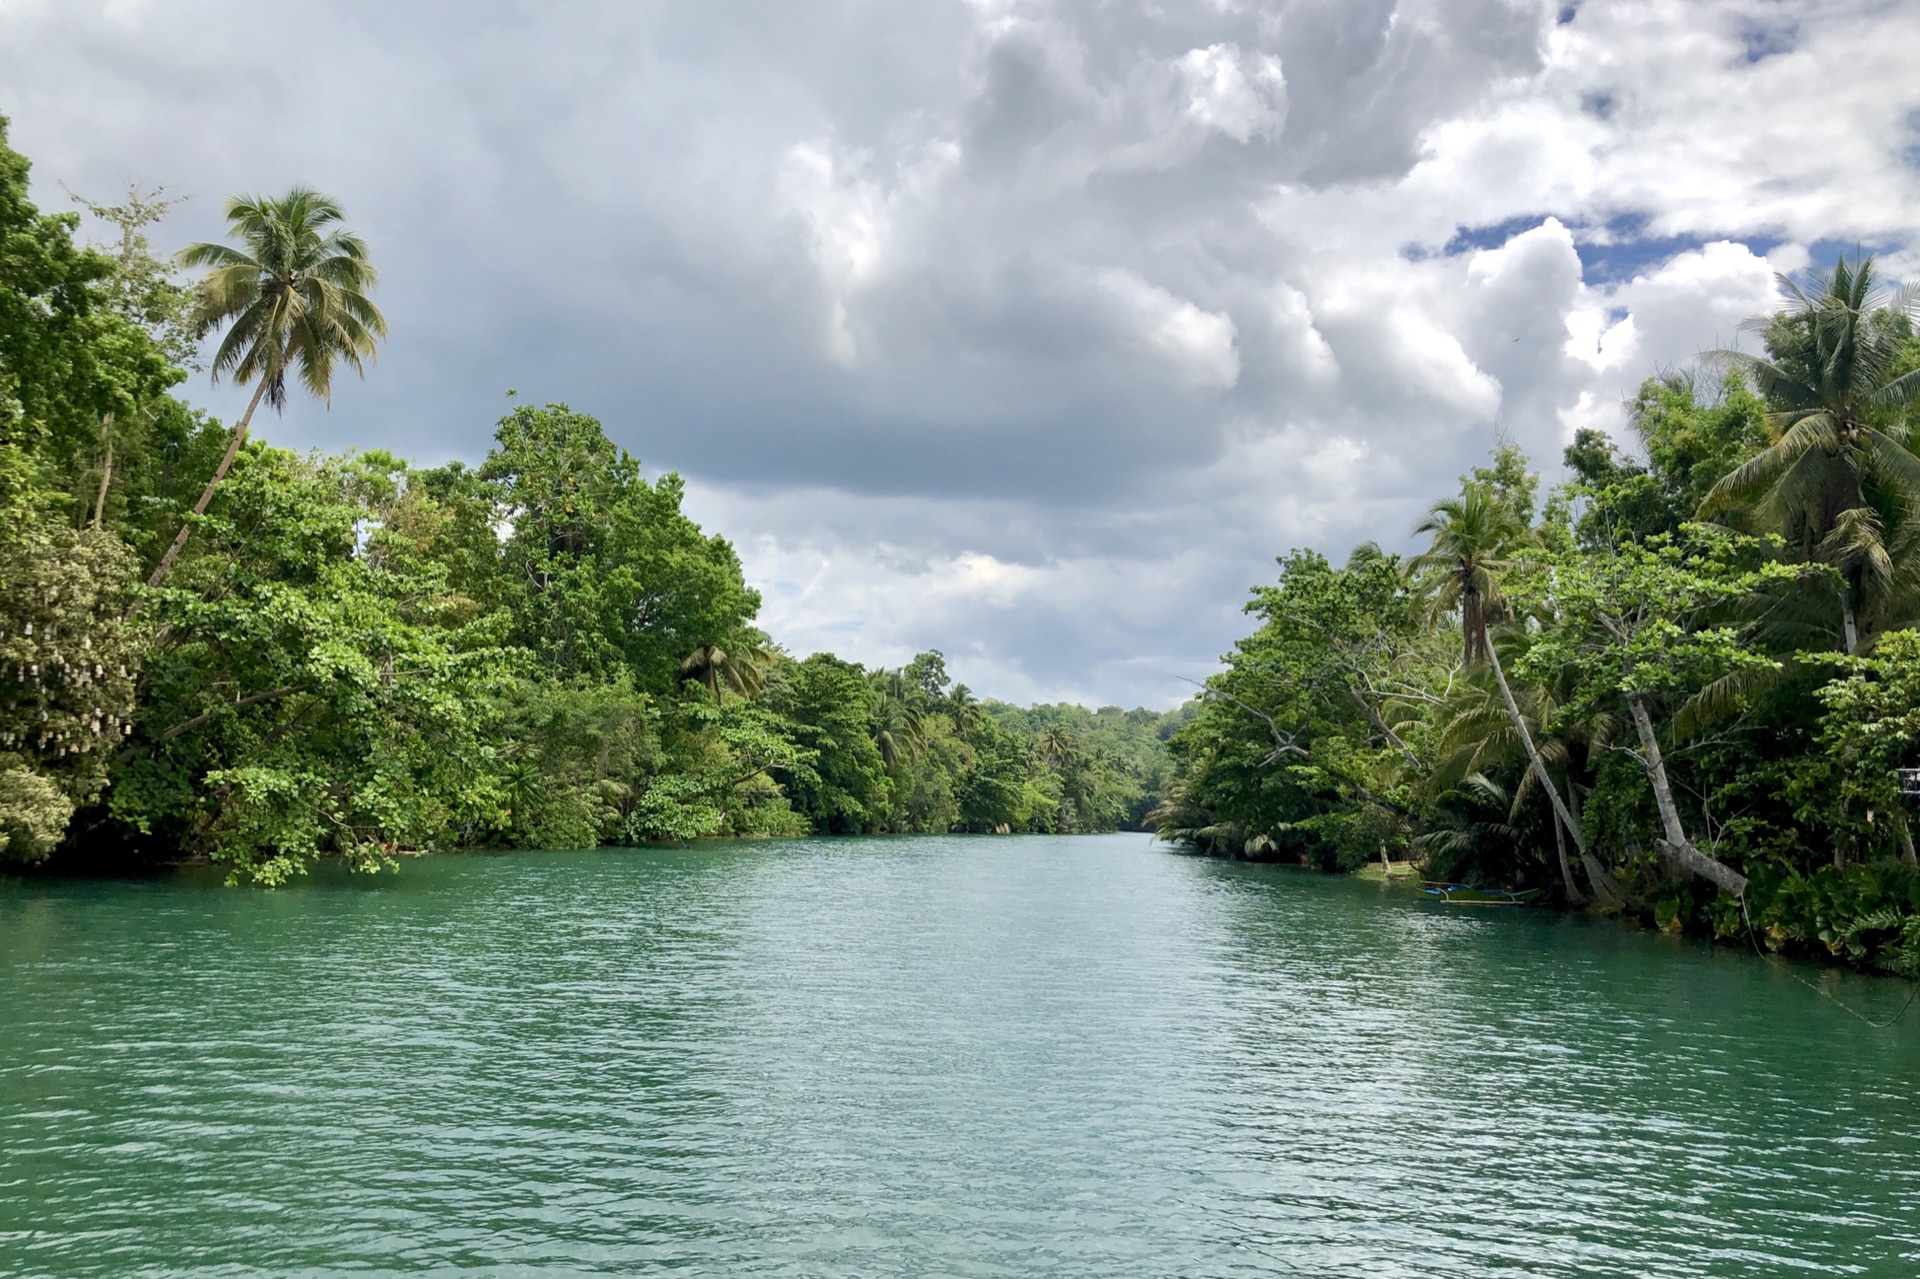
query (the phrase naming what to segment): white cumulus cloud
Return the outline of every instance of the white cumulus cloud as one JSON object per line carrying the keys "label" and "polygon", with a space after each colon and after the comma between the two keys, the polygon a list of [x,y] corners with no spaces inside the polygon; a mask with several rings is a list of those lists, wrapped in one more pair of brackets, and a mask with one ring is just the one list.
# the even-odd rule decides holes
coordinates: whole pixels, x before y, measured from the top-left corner
{"label": "white cumulus cloud", "polygon": [[[368,380],[260,426],[268,438],[301,447],[377,441],[430,461],[483,454],[506,387],[596,413],[652,469],[682,470],[699,517],[736,540],[776,636],[887,663],[934,645],[985,695],[1173,703],[1248,624],[1238,606],[1289,546],[1312,543],[1337,555],[1365,537],[1404,549],[1420,510],[1502,435],[1520,441],[1551,480],[1574,429],[1624,430],[1620,404],[1643,378],[1735,337],[1738,321],[1772,305],[1772,276],[1866,246],[1896,274],[1920,274],[1919,6],[1851,0],[1265,0],[1176,6],[1149,0],[918,0],[855,8],[809,0],[732,11],[594,0],[540,8],[512,0],[343,1],[313,8],[292,44],[275,9],[234,0],[14,0],[0,5],[0,103],[47,207],[67,207],[59,181],[99,198],[142,180],[195,196],[162,233],[176,242],[216,235],[221,197],[305,180],[340,197],[377,253],[393,338]],[[189,393],[231,413],[233,394],[197,383]]]}

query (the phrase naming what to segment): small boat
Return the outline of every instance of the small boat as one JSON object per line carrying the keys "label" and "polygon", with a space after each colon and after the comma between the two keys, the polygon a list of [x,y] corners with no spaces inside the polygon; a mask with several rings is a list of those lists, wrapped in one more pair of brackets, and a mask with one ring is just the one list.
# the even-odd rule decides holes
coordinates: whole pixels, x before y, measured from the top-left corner
{"label": "small boat", "polygon": [[1523,890],[1487,889],[1469,885],[1423,881],[1421,891],[1440,900],[1455,904],[1480,905],[1519,905],[1529,903],[1542,895],[1539,888]]}

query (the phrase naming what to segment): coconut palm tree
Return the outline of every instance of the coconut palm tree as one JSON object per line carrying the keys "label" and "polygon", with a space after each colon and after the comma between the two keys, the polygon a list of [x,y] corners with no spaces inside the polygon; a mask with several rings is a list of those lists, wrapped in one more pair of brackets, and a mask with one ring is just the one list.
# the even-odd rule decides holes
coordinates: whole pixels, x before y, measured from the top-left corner
{"label": "coconut palm tree", "polygon": [[[361,239],[341,227],[344,216],[336,201],[300,185],[281,197],[235,196],[224,207],[230,231],[241,247],[212,243],[191,244],[178,255],[182,265],[210,269],[196,290],[191,322],[198,335],[227,326],[211,365],[211,377],[255,384],[252,398],[232,433],[224,455],[192,511],[202,516],[248,435],[251,419],[263,400],[277,410],[285,410],[288,372],[295,371],[310,394],[329,401],[333,371],[342,362],[361,374],[387,330],[385,318],[366,295],[378,278]],[[147,584],[158,587],[190,537],[191,521],[184,525],[155,568]]]}
{"label": "coconut palm tree", "polygon": [[1054,725],[1043,729],[1035,735],[1034,746],[1041,760],[1056,769],[1064,769],[1070,759],[1076,758],[1076,748],[1072,737],[1062,726]]}
{"label": "coconut palm tree", "polygon": [[1437,502],[1415,532],[1433,535],[1429,550],[1411,560],[1409,568],[1429,583],[1432,614],[1436,619],[1459,612],[1463,635],[1463,661],[1469,669],[1481,665],[1488,656],[1488,625],[1501,611],[1500,577],[1510,566],[1510,553],[1530,537],[1526,521],[1486,485],[1468,482],[1459,496]]}
{"label": "coconut palm tree", "polygon": [[1783,275],[1777,278],[1788,305],[1781,314],[1748,320],[1742,328],[1764,333],[1769,357],[1729,349],[1706,352],[1703,363],[1741,371],[1777,408],[1768,418],[1775,442],[1719,480],[1701,504],[1703,518],[1745,506],[1755,524],[1797,541],[1803,560],[1831,564],[1841,573],[1842,644],[1848,654],[1861,648],[1861,611],[1889,592],[1894,574],[1888,539],[1920,512],[1920,459],[1913,454],[1900,412],[1920,401],[1920,370],[1901,371],[1913,332],[1912,320],[1920,294],[1910,286],[1889,292],[1878,285],[1872,257],[1850,264],[1842,257],[1828,279],[1804,286]]}
{"label": "coconut palm tree", "polygon": [[[1602,712],[1587,720],[1566,720],[1551,688],[1537,683],[1515,695],[1523,717],[1518,723],[1479,682],[1460,685],[1450,699],[1450,716],[1441,730],[1437,749],[1439,761],[1424,783],[1443,808],[1445,796],[1474,777],[1522,761],[1522,772],[1512,791],[1508,821],[1517,823],[1526,803],[1539,788],[1538,774],[1532,769],[1522,733],[1530,734],[1536,753],[1562,785],[1569,810],[1577,821],[1580,815],[1580,787],[1574,776],[1580,756],[1585,755],[1590,784],[1592,764],[1608,749],[1620,726],[1617,717]],[[1586,897],[1575,880],[1565,847],[1564,830],[1549,796],[1549,819],[1554,825],[1557,861],[1567,897],[1572,905],[1585,905]],[[1616,881],[1589,851],[1579,855],[1589,880],[1604,900],[1617,901],[1620,895]]]}
{"label": "coconut palm tree", "polygon": [[984,714],[978,701],[965,684],[956,684],[947,697],[947,708],[957,730],[964,734],[970,732],[979,726]]}
{"label": "coconut palm tree", "polygon": [[888,770],[895,769],[902,761],[916,759],[928,742],[927,697],[921,686],[906,678],[902,671],[875,671],[869,678],[875,698],[875,717],[873,722],[872,737]]}
{"label": "coconut palm tree", "polygon": [[766,669],[771,663],[771,656],[764,648],[748,645],[739,647],[731,653],[720,645],[708,643],[697,646],[681,663],[679,672],[682,682],[700,684],[708,689],[717,705],[721,704],[724,691],[731,690],[746,701],[757,696],[764,682]]}
{"label": "coconut palm tree", "polygon": [[1437,619],[1458,609],[1462,621],[1465,664],[1470,668],[1484,663],[1491,669],[1509,717],[1537,781],[1546,792],[1556,816],[1583,855],[1589,850],[1580,825],[1552,778],[1507,679],[1489,633],[1489,623],[1504,611],[1500,577],[1511,565],[1510,554],[1532,538],[1525,519],[1485,484],[1468,482],[1459,497],[1438,501],[1416,531],[1432,534],[1429,550],[1410,561],[1410,570],[1430,577],[1432,596],[1431,617]]}

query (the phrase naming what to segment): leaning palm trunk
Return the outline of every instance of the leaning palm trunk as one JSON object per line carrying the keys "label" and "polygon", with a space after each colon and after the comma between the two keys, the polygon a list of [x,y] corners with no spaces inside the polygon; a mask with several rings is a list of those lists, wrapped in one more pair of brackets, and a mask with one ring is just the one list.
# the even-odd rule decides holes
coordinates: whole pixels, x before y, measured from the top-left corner
{"label": "leaning palm trunk", "polygon": [[1561,874],[1568,899],[1573,905],[1585,905],[1585,899],[1573,878],[1561,839],[1562,831],[1571,836],[1590,880],[1609,905],[1617,904],[1611,878],[1590,852],[1577,817],[1561,795],[1542,759],[1510,688],[1495,646],[1483,625],[1480,632],[1480,646],[1494,674],[1507,710],[1526,751],[1532,771],[1549,798],[1555,817],[1555,830]]}
{"label": "leaning palm trunk", "polygon": [[1586,905],[1586,897],[1578,887],[1573,875],[1566,851],[1564,826],[1555,814],[1554,827],[1556,843],[1556,853],[1566,895],[1570,904],[1577,907]]}
{"label": "leaning palm trunk", "polygon": [[[263,375],[245,412],[233,431],[225,453],[193,508],[193,517],[203,516],[208,507],[218,486],[224,479],[248,434],[250,421],[268,387],[269,379]],[[192,523],[189,519],[182,527],[155,568],[147,583],[149,588],[157,588],[165,578],[190,537]]]}
{"label": "leaning palm trunk", "polygon": [[1605,908],[1617,910],[1630,903],[1630,895],[1606,867],[1589,851],[1580,853],[1580,861],[1595,892]]}
{"label": "leaning palm trunk", "polygon": [[1745,894],[1747,879],[1730,867],[1700,852],[1686,836],[1672,793],[1662,755],[1647,708],[1644,692],[1636,691],[1627,694],[1627,701],[1642,747],[1642,763],[1654,791],[1665,834],[1661,846],[1671,859],[1687,870],[1712,882],[1737,897]]}
{"label": "leaning palm trunk", "polygon": [[1521,740],[1536,778],[1548,797],[1558,820],[1572,837],[1577,849],[1584,854],[1587,850],[1587,844],[1577,818],[1563,799],[1541,757],[1510,688],[1495,647],[1483,629],[1481,646],[1495,677],[1508,713]]}

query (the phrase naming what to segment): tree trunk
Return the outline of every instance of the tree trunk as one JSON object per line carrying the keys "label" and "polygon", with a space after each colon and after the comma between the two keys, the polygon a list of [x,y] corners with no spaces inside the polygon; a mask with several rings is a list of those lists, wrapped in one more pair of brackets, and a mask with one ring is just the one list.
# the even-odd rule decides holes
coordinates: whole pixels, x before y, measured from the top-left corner
{"label": "tree trunk", "polygon": [[1485,625],[1484,613],[1478,591],[1469,585],[1461,593],[1461,612],[1463,631],[1463,664],[1468,670],[1476,667],[1483,659],[1483,650],[1489,646]]}
{"label": "tree trunk", "polygon": [[1665,834],[1660,846],[1669,858],[1685,869],[1710,881],[1736,896],[1744,895],[1747,879],[1730,867],[1701,853],[1686,836],[1669,783],[1662,756],[1643,693],[1636,691],[1626,695],[1629,709],[1642,746],[1643,766],[1654,791]]}
{"label": "tree trunk", "polygon": [[1920,870],[1920,856],[1916,856],[1916,849],[1907,820],[1904,815],[1894,814],[1893,819],[1902,850],[1905,863],[1910,869]]}
{"label": "tree trunk", "polygon": [[1409,766],[1417,772],[1423,769],[1418,757],[1392,729],[1374,706],[1358,688],[1348,685],[1349,694],[1359,705],[1377,732],[1402,754]]}
{"label": "tree trunk", "polygon": [[1493,671],[1508,712],[1520,736],[1536,778],[1545,791],[1559,820],[1573,839],[1577,849],[1584,854],[1587,850],[1587,844],[1578,821],[1565,803],[1540,756],[1511,691],[1495,648],[1490,638],[1483,634],[1483,650]]}
{"label": "tree trunk", "polygon": [[1605,908],[1617,910],[1629,903],[1629,895],[1608,870],[1591,852],[1582,852],[1579,859],[1596,894]]}
{"label": "tree trunk", "polygon": [[1587,905],[1585,896],[1578,887],[1573,876],[1566,850],[1563,825],[1555,814],[1554,829],[1558,862],[1567,898],[1570,904],[1577,907]]}
{"label": "tree trunk", "polygon": [[98,532],[102,527],[104,504],[110,488],[113,466],[113,449],[111,435],[113,415],[108,413],[103,419],[101,432],[104,452],[101,481],[97,493],[91,523],[91,527]]}
{"label": "tree trunk", "polygon": [[[267,388],[268,378],[263,375],[242,418],[234,429],[226,452],[193,508],[194,517],[203,515],[210,504],[218,485],[222,482],[247,436],[251,419]],[[149,588],[157,588],[167,575],[190,536],[192,525],[190,519],[183,526],[155,568],[147,584]]]}
{"label": "tree trunk", "polygon": [[1844,650],[1847,655],[1854,655],[1858,648],[1858,633],[1856,615],[1853,605],[1850,585],[1843,587],[1843,636]]}

